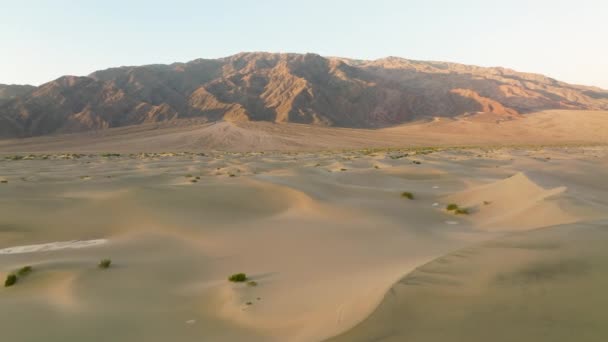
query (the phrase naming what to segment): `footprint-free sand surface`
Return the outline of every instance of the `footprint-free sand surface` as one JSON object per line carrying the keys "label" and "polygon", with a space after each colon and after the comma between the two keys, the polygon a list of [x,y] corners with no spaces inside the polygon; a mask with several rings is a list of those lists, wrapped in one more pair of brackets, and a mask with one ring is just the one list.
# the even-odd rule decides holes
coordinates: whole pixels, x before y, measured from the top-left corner
{"label": "footprint-free sand surface", "polygon": [[[605,322],[608,299],[608,182],[608,147],[563,146],[530,148],[463,148],[372,150],[329,152],[220,153],[54,154],[10,155],[0,161],[0,279],[26,265],[34,269],[11,287],[0,287],[0,332],[7,341],[489,341],[608,341]],[[228,282],[228,275],[244,271],[257,286]],[[469,212],[459,215],[444,208],[452,202]],[[113,261],[110,269],[98,269],[98,262],[108,257]],[[411,191],[413,200],[401,195]]]}

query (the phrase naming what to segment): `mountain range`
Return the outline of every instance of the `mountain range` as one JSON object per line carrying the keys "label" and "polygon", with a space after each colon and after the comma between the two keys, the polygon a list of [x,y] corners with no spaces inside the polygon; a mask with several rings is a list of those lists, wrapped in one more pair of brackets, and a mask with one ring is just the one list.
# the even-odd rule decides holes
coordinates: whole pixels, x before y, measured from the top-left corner
{"label": "mountain range", "polygon": [[433,117],[453,117],[465,114],[484,112],[511,119],[530,113],[549,109],[608,110],[608,91],[595,87],[574,85],[536,74],[524,73],[497,67],[489,68],[442,62],[417,61],[391,57],[371,61],[322,56],[314,54],[242,53],[218,59],[199,59],[186,63],[121,67],[97,71],[85,77],[65,76],[37,87],[30,86],[0,85],[0,139],[86,131],[190,118],[207,122],[222,121],[263,121],[279,123],[295,123],[354,128],[381,128]]}

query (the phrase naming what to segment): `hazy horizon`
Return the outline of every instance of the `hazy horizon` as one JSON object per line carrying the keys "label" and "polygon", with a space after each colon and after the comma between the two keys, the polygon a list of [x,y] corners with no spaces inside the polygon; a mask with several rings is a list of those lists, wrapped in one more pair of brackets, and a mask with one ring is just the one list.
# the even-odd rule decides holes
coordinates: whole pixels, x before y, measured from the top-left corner
{"label": "hazy horizon", "polygon": [[202,58],[215,58],[252,51],[309,53],[358,59],[375,59],[391,56],[417,60],[444,61],[488,67],[498,66],[524,72],[537,73],[570,83],[608,88],[608,63],[604,60],[608,48],[599,43],[608,33],[608,25],[602,25],[603,14],[608,12],[608,4],[598,0],[581,0],[575,8],[569,1],[538,1],[532,4],[518,0],[505,4],[489,4],[480,0],[467,0],[456,4],[445,0],[435,0],[422,4],[409,1],[383,0],[373,4],[339,0],[328,4],[315,0],[307,2],[305,6],[272,0],[252,4],[244,1],[221,4],[205,1],[175,1],[168,5],[150,5],[142,0],[123,4],[114,0],[101,3],[83,3],[71,0],[53,2],[39,1],[24,3],[7,2],[0,17],[0,34],[8,54],[0,57],[0,83],[39,85],[65,75],[83,76],[97,70],[126,65],[167,64]]}

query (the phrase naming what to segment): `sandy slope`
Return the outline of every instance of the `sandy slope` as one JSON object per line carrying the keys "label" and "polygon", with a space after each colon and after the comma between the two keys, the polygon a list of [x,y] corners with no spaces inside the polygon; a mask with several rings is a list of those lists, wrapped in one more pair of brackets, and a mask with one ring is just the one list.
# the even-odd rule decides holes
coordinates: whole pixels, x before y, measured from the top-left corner
{"label": "sandy slope", "polygon": [[608,112],[596,111],[548,111],[525,115],[520,119],[507,120],[501,116],[493,114],[477,114],[450,119],[444,118],[377,130],[334,128],[294,124],[275,124],[263,122],[221,122],[209,124],[191,120],[117,128],[87,133],[12,140],[0,140],[0,153],[29,152],[143,152],[219,150],[224,151],[282,151],[344,149],[380,147],[483,145],[562,144],[567,143],[608,144]]}
{"label": "sandy slope", "polygon": [[[387,302],[392,303],[391,287],[405,275],[441,256],[504,236],[505,232],[554,224],[602,219],[608,207],[605,197],[608,155],[605,147],[521,149],[459,149],[416,151],[409,150],[296,153],[209,153],[205,155],[181,153],[123,155],[118,157],[53,155],[45,159],[0,161],[0,177],[9,182],[0,184],[0,249],[61,241],[107,239],[106,243],[84,248],[0,255],[0,277],[28,264],[35,270],[11,288],[0,288],[0,319],[3,337],[17,341],[163,341],[167,340],[186,341],[319,341],[346,332],[342,340],[367,340],[368,314],[379,331],[393,331],[399,316],[377,320]],[[442,210],[450,199],[475,209],[470,216],[457,216]],[[259,285],[230,284],[226,278],[235,272],[246,272]],[[97,269],[98,260],[111,257],[114,266],[107,270]],[[493,267],[490,259],[481,258],[484,266],[480,272]],[[415,200],[400,197],[403,191],[413,192]],[[495,249],[496,260],[503,258],[502,249]],[[533,261],[522,256],[518,267]],[[547,212],[553,216],[550,222],[542,218]]]}

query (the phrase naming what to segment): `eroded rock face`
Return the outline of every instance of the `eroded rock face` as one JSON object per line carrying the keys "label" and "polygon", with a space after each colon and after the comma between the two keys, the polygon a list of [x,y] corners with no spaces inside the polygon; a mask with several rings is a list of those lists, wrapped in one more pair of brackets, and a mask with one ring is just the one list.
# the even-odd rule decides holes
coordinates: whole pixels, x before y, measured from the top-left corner
{"label": "eroded rock face", "polygon": [[241,53],[230,57],[213,60],[196,60],[186,63],[115,68],[95,72],[87,77],[65,76],[36,88],[28,87],[16,90],[0,87],[0,137],[30,136],[91,130],[192,117],[209,120],[292,122],[331,126],[372,128],[390,126],[423,117],[436,116],[451,117],[467,113],[488,112],[509,117],[546,109],[608,109],[608,91],[597,88],[571,85],[540,75],[521,73],[502,68],[486,68],[449,63],[412,61],[393,57],[372,61],[362,61],[339,58],[327,58],[312,54]]}

